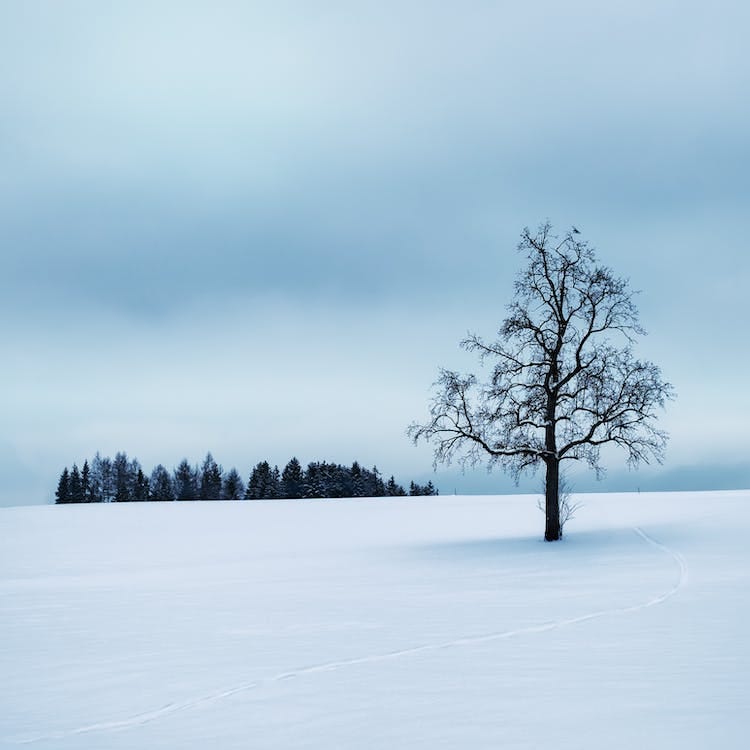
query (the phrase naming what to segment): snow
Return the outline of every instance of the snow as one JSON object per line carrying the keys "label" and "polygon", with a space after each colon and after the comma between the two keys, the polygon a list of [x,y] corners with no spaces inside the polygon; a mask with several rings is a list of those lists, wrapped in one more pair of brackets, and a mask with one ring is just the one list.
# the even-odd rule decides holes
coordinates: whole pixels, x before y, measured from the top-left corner
{"label": "snow", "polygon": [[750,613],[750,492],[576,495],[583,504],[561,544],[542,543],[543,518],[533,497],[462,497],[8,508],[0,510],[0,748],[66,749],[205,748],[556,748],[744,748],[750,650],[745,632]]}

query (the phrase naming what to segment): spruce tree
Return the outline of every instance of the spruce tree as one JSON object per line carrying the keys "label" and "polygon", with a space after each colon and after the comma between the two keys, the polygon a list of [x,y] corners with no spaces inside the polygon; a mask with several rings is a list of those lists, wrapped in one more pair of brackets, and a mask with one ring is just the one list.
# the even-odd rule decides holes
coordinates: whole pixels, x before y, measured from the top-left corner
{"label": "spruce tree", "polygon": [[364,497],[366,494],[366,488],[362,470],[358,462],[354,461],[350,470],[352,491],[351,494],[352,497]]}
{"label": "spruce tree", "polygon": [[279,469],[277,465],[274,465],[274,467],[270,474],[269,481],[266,491],[266,497],[269,499],[277,499],[282,496],[281,489],[281,478]]}
{"label": "spruce tree", "polygon": [[221,499],[226,500],[242,500],[244,493],[244,484],[237,470],[233,466],[226,475],[223,481]]}
{"label": "spruce tree", "polygon": [[305,498],[321,498],[325,496],[322,484],[320,470],[320,464],[316,462],[310,462],[307,467],[304,478],[304,489],[303,493]]}
{"label": "spruce tree", "polygon": [[282,473],[281,477],[282,485],[281,489],[282,497],[291,498],[302,498],[304,489],[304,473],[298,459],[294,456],[287,464]]}
{"label": "spruce tree", "polygon": [[91,463],[90,476],[90,502],[108,502],[110,498],[106,496],[110,481],[111,467],[111,463],[109,459],[103,459],[98,451]]}
{"label": "spruce tree", "polygon": [[279,497],[281,492],[280,474],[277,465],[272,469],[267,461],[262,461],[255,466],[249,479],[245,495],[245,499],[251,500],[266,499],[275,499]]}
{"label": "spruce tree", "polygon": [[246,486],[245,497],[246,500],[256,500],[261,498],[260,492],[261,480],[262,462],[254,467],[250,475]]}
{"label": "spruce tree", "polygon": [[91,488],[90,468],[87,458],[84,462],[81,472],[82,502],[88,503],[92,501]]}
{"label": "spruce tree", "polygon": [[176,499],[180,501],[190,501],[198,499],[198,474],[197,470],[191,467],[187,459],[183,459],[177,468],[174,473],[174,486]]}
{"label": "spruce tree", "polygon": [[69,493],[70,475],[67,467],[66,466],[60,476],[57,489],[55,493],[56,503],[59,504],[66,504],[70,502],[69,497]]}
{"label": "spruce tree", "polygon": [[430,481],[425,485],[421,485],[412,481],[410,484],[410,488],[409,495],[414,496],[433,496],[439,494],[431,481]]}
{"label": "spruce tree", "polygon": [[169,472],[161,463],[153,469],[149,483],[149,500],[162,502],[175,500],[174,484]]}
{"label": "spruce tree", "polygon": [[101,458],[102,482],[102,502],[109,503],[114,502],[116,495],[116,484],[113,463],[112,459],[108,457]]}
{"label": "spruce tree", "polygon": [[74,463],[70,474],[69,487],[69,497],[68,502],[73,503],[82,503],[84,500],[82,485],[80,472],[76,464]]}
{"label": "spruce tree", "polygon": [[395,481],[393,474],[386,484],[386,494],[389,496],[404,496],[406,493],[404,489],[399,485]]}
{"label": "spruce tree", "polygon": [[115,493],[114,502],[128,502],[132,500],[134,477],[131,477],[131,467],[125,452],[118,452],[113,460],[112,465],[114,476]]}
{"label": "spruce tree", "polygon": [[201,468],[200,482],[199,499],[204,500],[217,500],[221,499],[222,483],[222,469],[217,464],[213,458],[212,454],[208,451]]}
{"label": "spruce tree", "polygon": [[139,464],[134,461],[133,463],[137,465],[132,497],[133,501],[143,502],[149,500],[149,480],[145,476]]}
{"label": "spruce tree", "polygon": [[375,497],[382,497],[386,495],[385,484],[383,481],[379,471],[375,465],[370,473],[371,477],[371,490],[368,496]]}

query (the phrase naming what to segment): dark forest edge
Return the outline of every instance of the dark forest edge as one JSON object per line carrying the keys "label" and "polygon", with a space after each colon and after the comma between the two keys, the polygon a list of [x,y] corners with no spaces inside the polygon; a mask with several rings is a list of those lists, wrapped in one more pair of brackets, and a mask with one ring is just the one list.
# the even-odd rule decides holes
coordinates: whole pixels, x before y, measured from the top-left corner
{"label": "dark forest edge", "polygon": [[[92,461],[85,460],[80,470],[75,462],[70,470],[66,466],[61,474],[54,495],[56,504],[82,503],[247,500],[407,496],[406,490],[391,477],[384,481],[377,468],[367,469],[355,461],[350,467],[326,462],[311,462],[304,469],[296,457],[292,458],[281,471],[262,460],[252,469],[246,486],[235,467],[225,472],[209,452],[200,466],[193,466],[184,458],[172,472],[159,463],[147,477],[139,461],[128,457],[125,452],[118,452],[113,459],[96,454]],[[428,496],[439,494],[430,480],[425,486],[411,481],[408,492],[409,496]]]}

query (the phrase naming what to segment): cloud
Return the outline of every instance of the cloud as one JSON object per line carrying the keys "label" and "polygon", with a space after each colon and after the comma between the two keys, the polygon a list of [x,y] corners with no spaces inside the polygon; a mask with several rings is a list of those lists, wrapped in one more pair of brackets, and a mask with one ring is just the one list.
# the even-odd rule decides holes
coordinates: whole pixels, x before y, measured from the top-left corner
{"label": "cloud", "polygon": [[129,450],[140,457],[223,452],[230,457],[265,451],[345,451],[400,467],[429,465],[429,451],[411,453],[400,426],[420,416],[436,366],[465,366],[455,345],[468,328],[490,336],[503,315],[518,262],[514,249],[520,229],[549,217],[559,228],[575,222],[617,272],[632,277],[650,336],[643,346],[682,394],[667,418],[678,456],[737,451],[746,354],[741,347],[749,256],[736,228],[748,199],[749,68],[744,33],[750,14],[745,3],[631,3],[620,7],[581,0],[570,3],[345,3],[131,3],[103,8],[97,2],[17,4],[2,11],[0,82],[0,238],[3,248],[0,301],[7,364],[0,385],[10,408],[3,428],[8,443],[57,465],[65,448],[79,452]]}

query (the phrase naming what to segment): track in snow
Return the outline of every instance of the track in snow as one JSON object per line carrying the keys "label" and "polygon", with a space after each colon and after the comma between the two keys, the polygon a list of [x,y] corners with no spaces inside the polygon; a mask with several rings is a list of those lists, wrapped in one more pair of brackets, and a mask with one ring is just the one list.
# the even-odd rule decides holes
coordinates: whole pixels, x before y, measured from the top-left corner
{"label": "track in snow", "polygon": [[144,725],[173,714],[220,701],[240,693],[257,689],[267,685],[319,673],[335,671],[347,667],[382,662],[416,654],[472,645],[511,638],[522,635],[549,631],[615,614],[625,614],[642,610],[662,603],[672,597],[688,583],[688,566],[684,556],[655,540],[638,526],[634,531],[641,539],[672,557],[680,571],[679,579],[671,589],[642,603],[613,609],[601,610],[586,614],[522,628],[454,639],[438,643],[426,644],[393,651],[305,667],[281,673],[272,677],[240,684],[227,689],[187,701],[168,704],[160,708],[120,720],[96,723],[65,731],[10,740],[16,744],[31,744],[46,740],[53,740],[91,733],[123,730]]}

